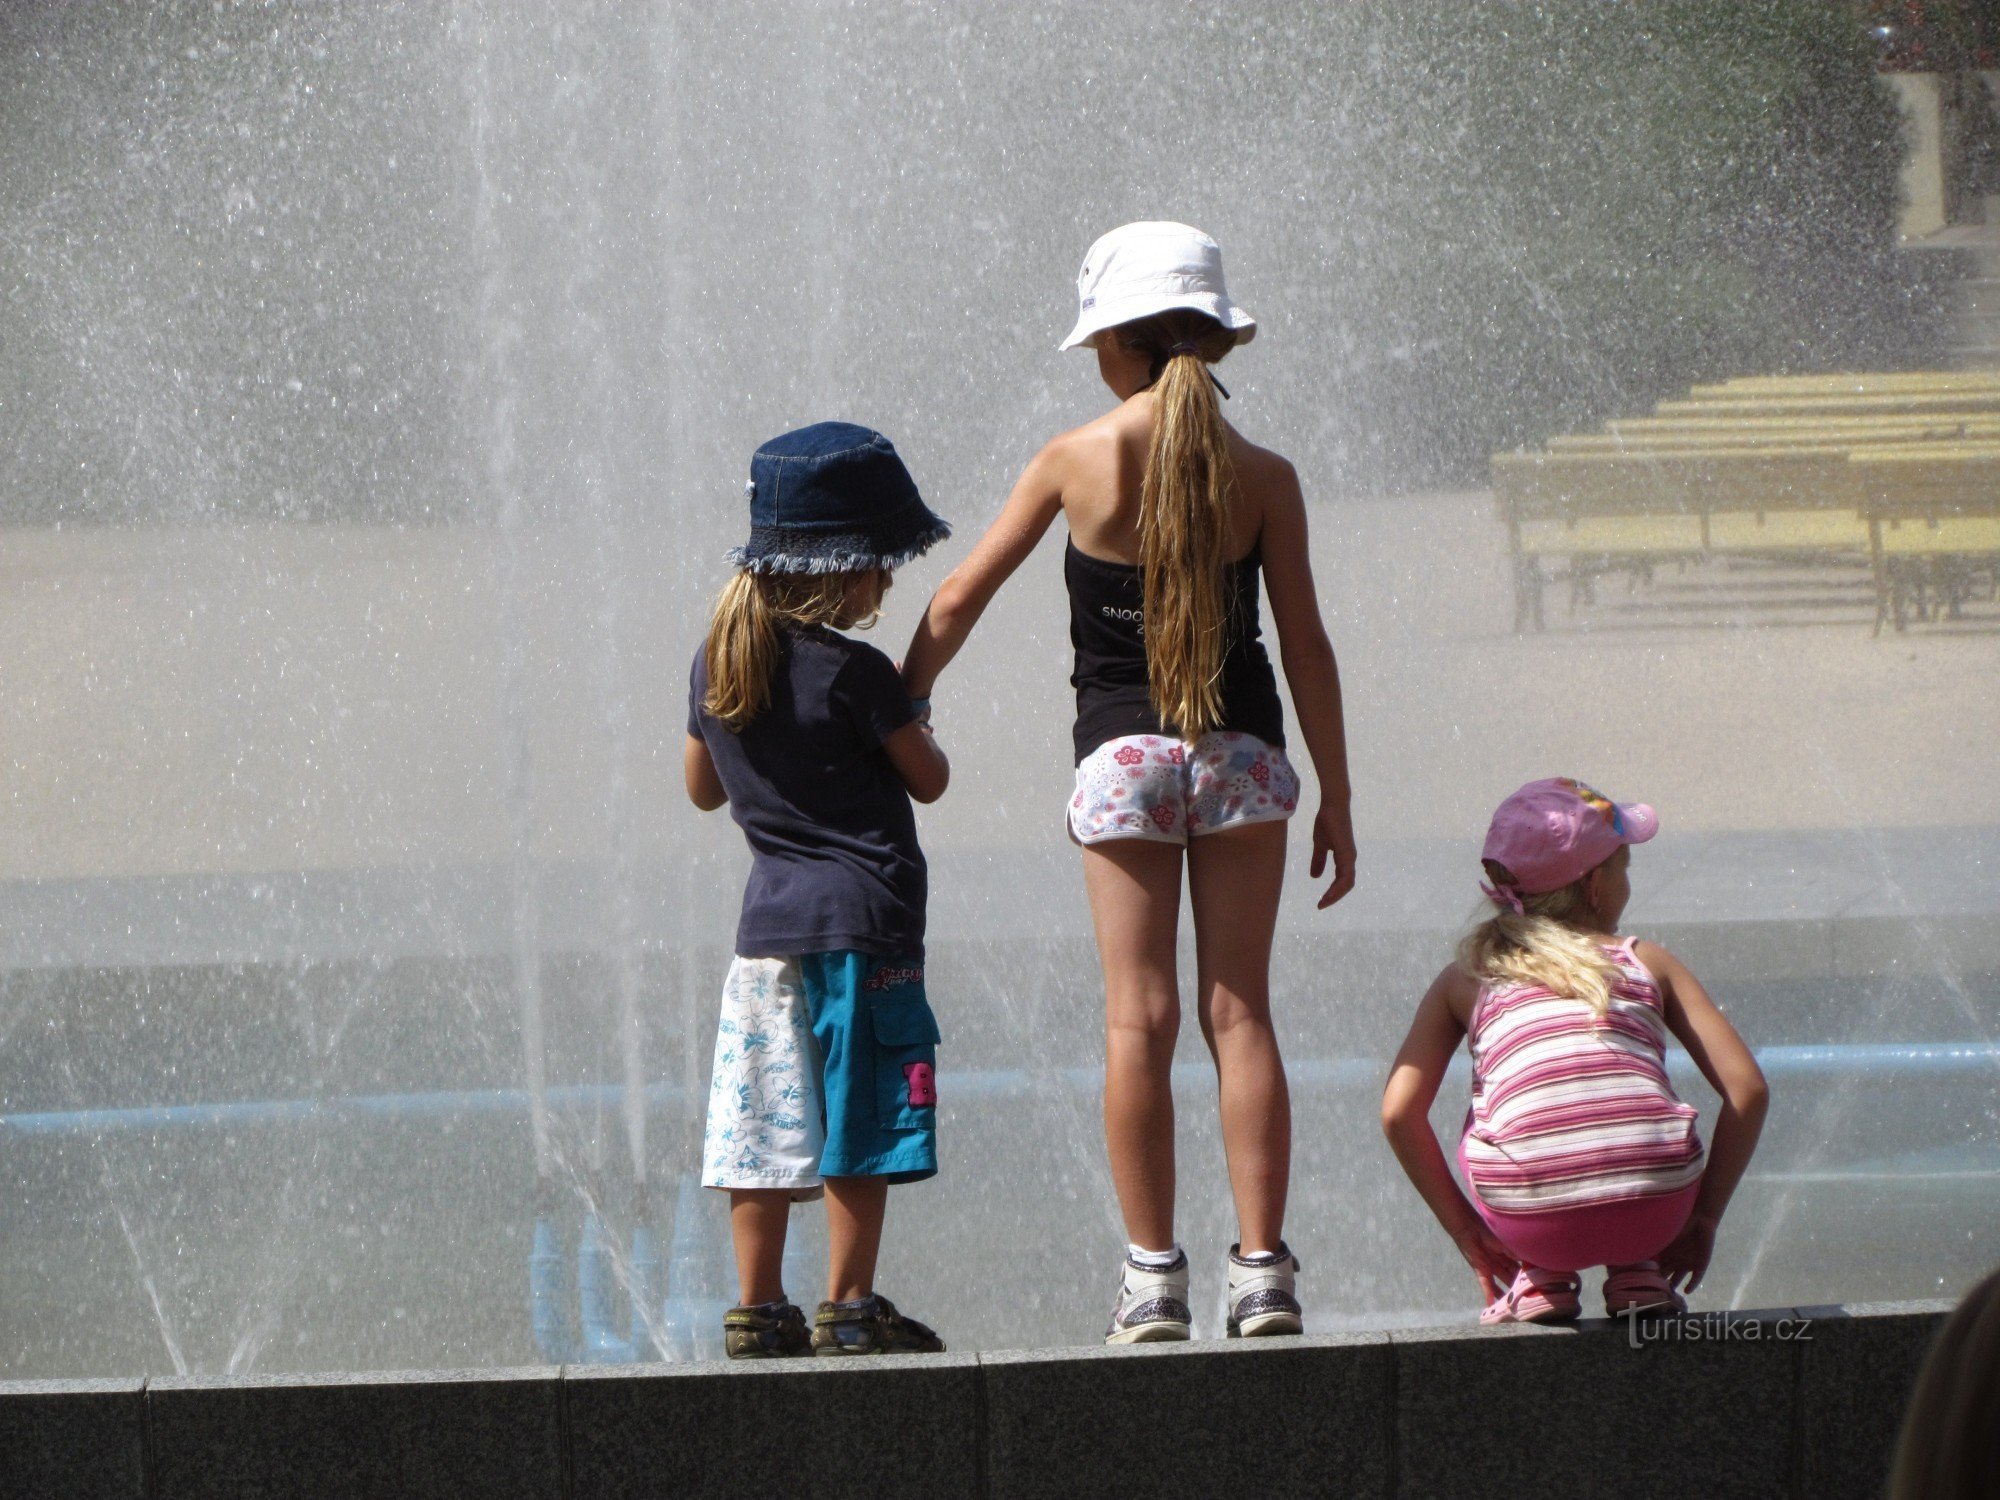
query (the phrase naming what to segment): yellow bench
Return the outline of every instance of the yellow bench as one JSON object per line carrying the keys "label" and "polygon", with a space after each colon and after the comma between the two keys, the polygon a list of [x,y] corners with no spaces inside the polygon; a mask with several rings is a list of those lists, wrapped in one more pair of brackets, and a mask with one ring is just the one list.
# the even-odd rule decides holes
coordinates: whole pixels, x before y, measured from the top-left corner
{"label": "yellow bench", "polygon": [[1858,473],[1848,461],[1851,445],[1811,443],[1776,447],[1722,444],[1636,452],[1571,452],[1496,454],[1490,468],[1503,513],[1530,519],[1579,519],[1585,515],[1702,513],[1720,510],[1821,509],[1859,508]]}
{"label": "yellow bench", "polygon": [[1777,417],[1962,413],[1969,415],[2000,413],[2000,387],[1959,391],[1914,390],[1902,392],[1751,395],[1731,394],[1709,399],[1663,401],[1655,404],[1656,417],[1699,417],[1706,416]]}
{"label": "yellow bench", "polygon": [[1925,371],[1917,372],[1842,373],[1817,375],[1737,377],[1721,383],[1696,385],[1689,392],[1694,399],[1766,395],[1875,394],[1914,392],[1974,392],[2000,390],[2000,371]]}
{"label": "yellow bench", "polygon": [[[1812,444],[1781,448],[1724,445],[1646,453],[1600,452],[1497,455],[1491,463],[1496,507],[1508,531],[1515,586],[1515,629],[1545,625],[1544,588],[1548,582],[1568,581],[1574,601],[1588,596],[1597,576],[1623,570],[1642,582],[1662,562],[1697,560],[1717,553],[1787,559],[1845,556],[1858,563],[1869,557],[1870,536],[1861,512],[1860,477],[1843,445]],[[1544,559],[1560,564],[1553,576],[1544,566]]]}
{"label": "yellow bench", "polygon": [[1548,439],[1549,452],[1644,452],[1665,449],[1741,448],[1880,445],[1888,443],[2000,440],[2000,412],[1989,416],[1969,417],[1953,414],[1932,418],[1898,416],[1838,419],[1631,419],[1607,423],[1603,433],[1557,435]]}
{"label": "yellow bench", "polygon": [[1869,561],[1877,584],[1877,628],[1891,613],[1901,627],[1911,597],[1925,610],[1928,591],[1944,590],[1953,609],[1990,563],[2000,493],[2000,372],[1895,372],[1797,377],[1752,377],[1693,388],[1691,400],[1661,402],[1651,417],[1615,419],[1601,433],[1558,435],[1543,452],[1500,453],[1491,461],[1495,504],[1508,530],[1515,580],[1515,628],[1543,624],[1542,593],[1546,583],[1568,579],[1574,598],[1586,596],[1598,575],[1619,569],[1647,579],[1656,563],[1724,554],[1767,558]]}
{"label": "yellow bench", "polygon": [[1719,552],[1776,554],[1842,552],[1866,556],[1872,543],[1867,521],[1859,512],[1846,510],[1810,511],[1710,511],[1688,514],[1586,517],[1573,520],[1548,519],[1521,523],[1522,551],[1536,556],[1579,557],[1651,557],[1657,561]]}
{"label": "yellow bench", "polygon": [[1901,632],[1913,610],[1920,619],[1937,612],[1956,617],[1964,600],[1983,587],[1986,597],[2000,597],[2000,442],[1925,445],[1919,454],[1897,447],[1856,448],[1849,460],[1861,477],[1877,597],[1876,632],[1887,619]]}
{"label": "yellow bench", "polygon": [[1691,415],[1625,417],[1610,419],[1604,425],[1605,432],[1688,431],[1751,432],[1806,427],[1845,432],[1914,425],[1941,425],[1948,430],[1962,422],[1984,423],[1994,421],[2000,414],[1983,408],[1933,413],[1884,411],[1873,412],[1743,415],[1717,415],[1702,403]]}

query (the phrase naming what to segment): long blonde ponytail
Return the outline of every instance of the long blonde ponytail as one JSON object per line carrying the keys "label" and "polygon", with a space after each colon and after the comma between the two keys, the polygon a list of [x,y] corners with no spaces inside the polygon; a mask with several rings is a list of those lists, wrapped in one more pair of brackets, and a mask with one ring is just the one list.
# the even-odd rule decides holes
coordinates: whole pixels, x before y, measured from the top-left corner
{"label": "long blonde ponytail", "polygon": [[1226,576],[1235,477],[1226,428],[1207,367],[1234,347],[1235,334],[1204,314],[1177,309],[1121,326],[1114,334],[1127,346],[1150,354],[1156,372],[1154,421],[1142,487],[1139,523],[1145,635],[1150,693],[1154,710],[1190,741],[1219,725],[1222,711],[1220,679],[1227,644],[1230,604]]}
{"label": "long blonde ponytail", "polygon": [[[769,707],[772,680],[785,626],[828,626],[842,628],[873,622],[872,611],[865,620],[847,616],[851,573],[805,574],[754,574],[740,569],[725,585],[714,609],[704,650],[708,685],[703,707],[732,731],[739,731]],[[887,583],[887,570],[877,570],[876,608]]]}
{"label": "long blonde ponytail", "polygon": [[[1458,966],[1477,981],[1539,986],[1556,995],[1583,1001],[1601,1018],[1608,1012],[1612,983],[1620,968],[1597,939],[1568,921],[1586,907],[1587,875],[1574,883],[1545,894],[1521,896],[1523,912],[1502,907],[1467,934],[1457,949]],[[1495,883],[1506,885],[1503,870]]]}

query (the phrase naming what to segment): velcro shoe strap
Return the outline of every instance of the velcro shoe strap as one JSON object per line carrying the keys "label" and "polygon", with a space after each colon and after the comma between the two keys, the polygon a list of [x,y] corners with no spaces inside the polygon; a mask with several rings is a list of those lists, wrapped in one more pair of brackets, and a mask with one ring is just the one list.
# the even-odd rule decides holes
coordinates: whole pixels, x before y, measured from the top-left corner
{"label": "velcro shoe strap", "polygon": [[1137,1267],[1127,1261],[1124,1274],[1124,1299],[1128,1305],[1156,1298],[1169,1298],[1185,1303],[1188,1297],[1189,1275],[1185,1262],[1176,1269],[1163,1271]]}
{"label": "velcro shoe strap", "polygon": [[1244,1267],[1232,1263],[1229,1276],[1229,1291],[1232,1302],[1259,1291],[1274,1290],[1290,1295],[1295,1295],[1296,1278],[1289,1261],[1279,1266],[1265,1267]]}

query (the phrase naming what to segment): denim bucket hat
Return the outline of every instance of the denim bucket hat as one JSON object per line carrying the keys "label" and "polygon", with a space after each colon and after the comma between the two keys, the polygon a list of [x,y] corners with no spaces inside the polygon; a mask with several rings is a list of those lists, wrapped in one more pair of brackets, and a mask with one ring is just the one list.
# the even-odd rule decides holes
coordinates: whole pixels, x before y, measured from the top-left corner
{"label": "denim bucket hat", "polygon": [[748,491],[751,531],[747,544],[729,551],[729,562],[752,573],[836,573],[901,567],[950,535],[950,526],[925,505],[911,476],[888,438],[868,428],[844,422],[821,422],[772,438],[753,455]]}

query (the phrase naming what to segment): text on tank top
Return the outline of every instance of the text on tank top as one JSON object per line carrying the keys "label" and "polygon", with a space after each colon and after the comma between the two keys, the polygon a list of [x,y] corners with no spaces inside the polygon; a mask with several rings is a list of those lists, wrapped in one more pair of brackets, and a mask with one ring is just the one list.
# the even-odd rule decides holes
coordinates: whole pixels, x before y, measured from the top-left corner
{"label": "text on tank top", "polygon": [[[1109,740],[1136,734],[1182,735],[1153,709],[1145,651],[1142,574],[1137,567],[1093,557],[1070,542],[1065,549],[1064,573],[1070,606],[1070,633],[1075,655],[1072,679],[1078,705],[1073,735],[1077,763]],[[1220,681],[1221,717],[1215,728],[1251,734],[1273,746],[1284,747],[1284,719],[1274,673],[1262,642],[1258,603],[1261,541],[1247,556],[1227,567],[1228,630]]]}

